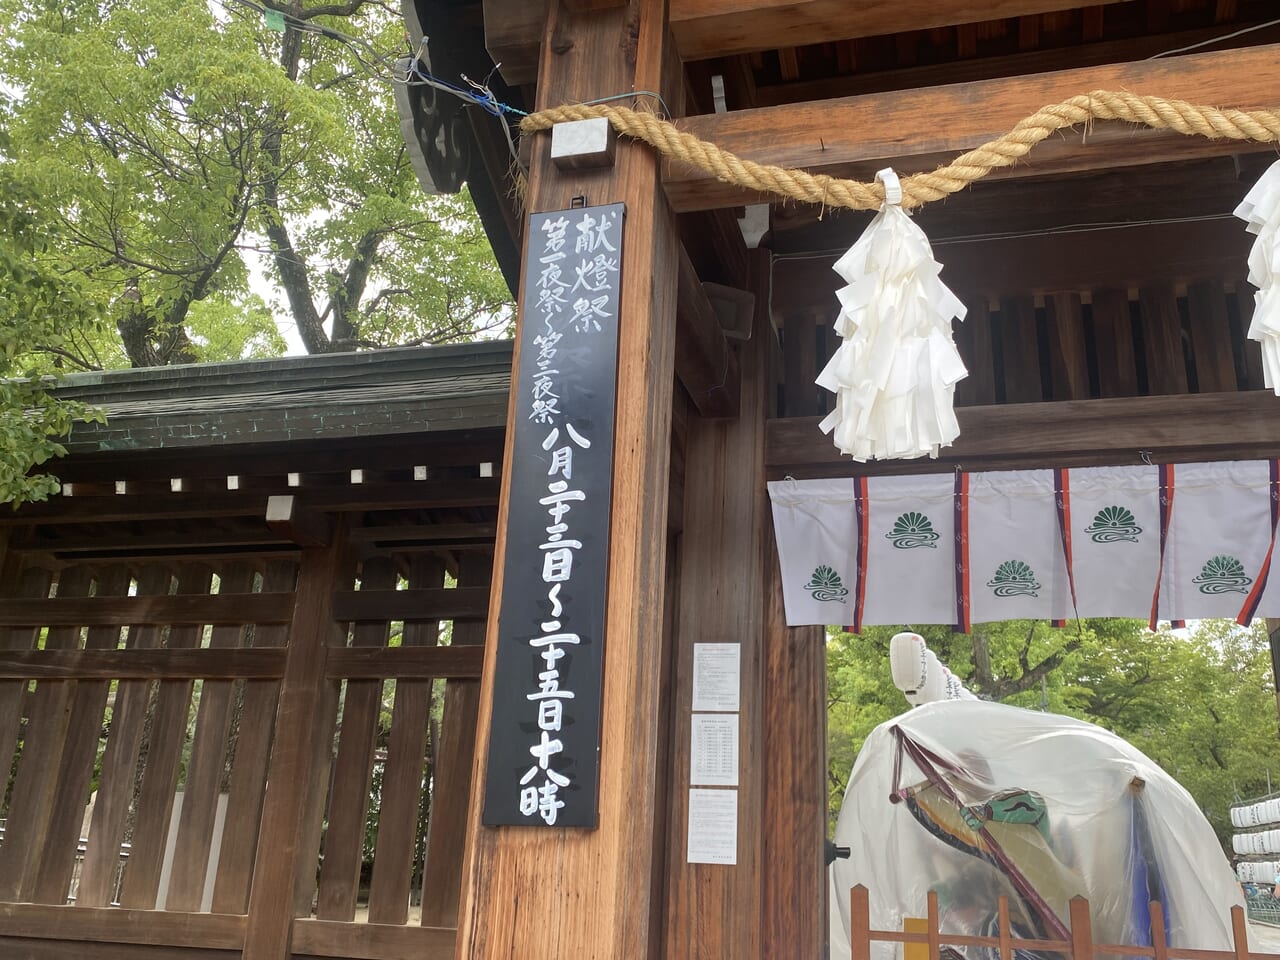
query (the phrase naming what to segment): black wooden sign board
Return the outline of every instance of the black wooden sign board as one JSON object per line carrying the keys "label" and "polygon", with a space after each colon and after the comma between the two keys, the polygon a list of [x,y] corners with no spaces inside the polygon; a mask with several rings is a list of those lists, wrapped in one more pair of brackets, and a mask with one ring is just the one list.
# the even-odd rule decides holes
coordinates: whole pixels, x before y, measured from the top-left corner
{"label": "black wooden sign board", "polygon": [[483,820],[485,825],[597,826],[602,684],[624,208],[623,203],[531,215],[527,236],[525,282],[514,417],[508,517]]}

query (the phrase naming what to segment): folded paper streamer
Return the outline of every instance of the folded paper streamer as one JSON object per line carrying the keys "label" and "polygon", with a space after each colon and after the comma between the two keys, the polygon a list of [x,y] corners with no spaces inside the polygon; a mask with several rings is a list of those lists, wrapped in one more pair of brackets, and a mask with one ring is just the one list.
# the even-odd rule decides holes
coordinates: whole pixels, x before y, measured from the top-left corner
{"label": "folded paper streamer", "polygon": [[1277,277],[1280,273],[1280,160],[1265,172],[1235,211],[1234,215],[1246,221],[1248,231],[1257,235],[1249,257],[1248,281],[1257,287],[1253,317],[1247,337],[1261,343],[1265,385],[1280,395],[1280,293],[1277,289]]}
{"label": "folded paper streamer", "polygon": [[951,318],[964,319],[965,307],[939,279],[940,265],[935,261],[927,238],[900,206],[901,192],[896,175],[889,168],[876,174],[886,187],[886,202],[861,237],[833,268],[849,284],[836,292],[842,308],[834,327],[843,341],[815,382],[836,395],[835,408],[820,424],[841,452],[856,460],[934,457],[960,434],[952,403],[955,384],[968,374],[952,340]]}

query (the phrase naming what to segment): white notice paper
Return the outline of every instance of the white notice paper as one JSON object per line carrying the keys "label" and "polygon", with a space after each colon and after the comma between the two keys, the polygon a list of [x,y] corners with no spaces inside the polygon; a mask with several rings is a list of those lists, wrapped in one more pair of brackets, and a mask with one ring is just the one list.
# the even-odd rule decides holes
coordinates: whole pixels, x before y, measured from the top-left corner
{"label": "white notice paper", "polygon": [[694,643],[692,710],[721,711],[739,711],[740,667],[740,643]]}
{"label": "white notice paper", "polygon": [[692,719],[690,760],[691,761],[691,785],[738,786],[739,714],[693,714]]}
{"label": "white notice paper", "polygon": [[737,790],[689,789],[687,862],[729,865],[736,865],[737,839]]}

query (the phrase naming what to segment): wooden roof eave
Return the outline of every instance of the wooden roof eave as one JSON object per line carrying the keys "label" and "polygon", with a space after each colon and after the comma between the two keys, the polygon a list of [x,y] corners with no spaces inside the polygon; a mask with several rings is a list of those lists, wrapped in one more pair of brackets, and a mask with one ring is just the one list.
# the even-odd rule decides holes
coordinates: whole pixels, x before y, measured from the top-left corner
{"label": "wooden roof eave", "polygon": [[[979,5],[967,0],[864,0],[855,4],[844,0],[670,0],[670,24],[681,59],[688,61],[819,43],[1066,10],[1079,6],[1078,0],[991,0]],[[532,82],[536,77],[544,7],[522,0],[483,0],[486,45],[495,62],[502,63],[502,76],[512,85]]]}

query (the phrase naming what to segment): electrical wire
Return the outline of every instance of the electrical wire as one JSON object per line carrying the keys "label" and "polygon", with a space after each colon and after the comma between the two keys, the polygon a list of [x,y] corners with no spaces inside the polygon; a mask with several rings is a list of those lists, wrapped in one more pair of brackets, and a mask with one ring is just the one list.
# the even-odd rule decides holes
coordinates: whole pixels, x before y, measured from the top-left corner
{"label": "electrical wire", "polygon": [[1275,19],[1270,21],[1249,26],[1228,34],[1177,48],[1157,53],[1147,58],[1148,61],[1190,51],[1222,42],[1259,30],[1273,26],[1280,25],[1280,19]]}
{"label": "electrical wire", "polygon": [[[1082,223],[1025,231],[996,232],[935,239],[930,241],[934,247],[1002,240],[1041,237],[1106,230],[1114,230],[1150,226],[1205,222],[1235,219],[1231,214],[1209,214],[1196,216],[1128,221]],[[775,254],[773,260],[802,260],[828,259],[846,252],[845,247],[820,251]]]}

